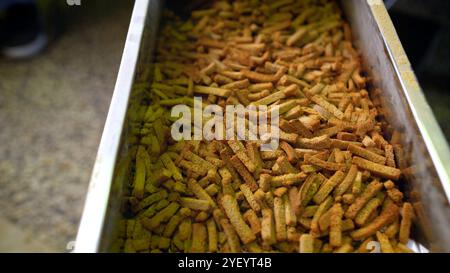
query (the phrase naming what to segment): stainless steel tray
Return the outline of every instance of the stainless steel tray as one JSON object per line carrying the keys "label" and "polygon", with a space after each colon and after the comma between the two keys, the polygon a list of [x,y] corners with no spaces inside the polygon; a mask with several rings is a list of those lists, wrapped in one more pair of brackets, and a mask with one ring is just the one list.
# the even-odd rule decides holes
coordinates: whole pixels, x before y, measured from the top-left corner
{"label": "stainless steel tray", "polygon": [[[381,0],[346,0],[341,2],[346,16],[352,27],[355,43],[362,53],[366,69],[373,79],[374,87],[382,90],[377,96],[383,108],[383,114],[392,127],[389,131],[401,133],[407,161],[403,168],[407,182],[403,185],[417,212],[417,225],[414,232],[415,244],[414,248],[419,251],[441,251],[450,252],[450,150],[424,96],[386,10]],[[152,64],[152,56],[158,28],[163,1],[153,0],[136,0],[114,92],[98,152],[75,245],[75,252],[112,252],[118,221],[121,217],[120,209],[121,201],[130,171],[130,159],[127,152],[133,139],[132,129],[133,115],[132,109],[138,107],[143,95],[139,88],[133,88],[133,84],[137,84],[150,81],[152,76],[149,72]]]}

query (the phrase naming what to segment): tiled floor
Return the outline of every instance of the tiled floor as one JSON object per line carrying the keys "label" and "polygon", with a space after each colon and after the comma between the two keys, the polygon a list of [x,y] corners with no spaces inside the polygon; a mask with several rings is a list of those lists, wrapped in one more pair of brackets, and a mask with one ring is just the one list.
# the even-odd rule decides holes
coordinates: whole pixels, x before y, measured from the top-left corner
{"label": "tiled floor", "polygon": [[48,244],[35,239],[30,231],[26,231],[22,230],[19,226],[8,221],[0,217],[0,253],[5,251],[17,253],[26,252],[54,252],[59,251],[55,248],[54,248]]}
{"label": "tiled floor", "polygon": [[67,242],[74,239],[81,213],[88,182],[116,78],[131,13],[131,5],[122,5],[121,8],[109,8],[108,14],[102,13],[100,9],[91,16],[85,14],[79,18],[73,17],[66,31],[46,52],[31,60],[16,62],[0,59],[0,251],[65,251]]}

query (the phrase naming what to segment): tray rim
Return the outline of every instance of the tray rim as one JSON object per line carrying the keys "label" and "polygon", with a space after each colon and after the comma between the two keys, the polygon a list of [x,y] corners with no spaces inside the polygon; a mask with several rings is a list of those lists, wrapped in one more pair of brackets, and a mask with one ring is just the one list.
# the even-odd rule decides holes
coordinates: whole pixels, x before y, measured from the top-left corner
{"label": "tray rim", "polygon": [[366,0],[369,6],[383,38],[396,73],[402,87],[402,89],[420,133],[423,138],[426,147],[440,180],[448,202],[450,202],[450,148],[425,96],[421,87],[417,79],[399,38],[395,28],[385,6],[381,0]]}
{"label": "tray rim", "polygon": [[87,194],[75,244],[74,252],[97,252],[100,243],[103,226],[106,214],[114,170],[119,149],[120,142],[130,95],[139,56],[139,51],[145,25],[145,21],[150,0],[136,0],[133,9],[130,23],[114,90],[97,154],[88,189]]}
{"label": "tray rim", "polygon": [[[99,247],[109,200],[112,181],[127,109],[135,74],[149,5],[152,0],[136,0],[133,10],[113,95],[101,139],[87,193],[75,245],[74,252],[97,252]],[[443,162],[450,162],[450,149],[431,109],[417,80],[399,39],[397,33],[384,5],[381,0],[366,0],[383,39],[405,96],[421,135],[435,167],[448,201],[450,200],[450,165]]]}

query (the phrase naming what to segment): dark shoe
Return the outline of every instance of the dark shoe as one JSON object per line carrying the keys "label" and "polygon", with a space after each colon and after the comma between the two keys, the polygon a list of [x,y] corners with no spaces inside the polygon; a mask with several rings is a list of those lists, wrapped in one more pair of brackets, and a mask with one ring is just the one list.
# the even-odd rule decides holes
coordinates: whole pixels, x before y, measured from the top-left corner
{"label": "dark shoe", "polygon": [[48,38],[43,30],[42,23],[38,10],[35,4],[15,4],[8,8],[5,15],[0,40],[1,38],[0,45],[1,53],[7,57],[14,58],[25,58],[33,56],[42,51],[46,46],[48,42]]}

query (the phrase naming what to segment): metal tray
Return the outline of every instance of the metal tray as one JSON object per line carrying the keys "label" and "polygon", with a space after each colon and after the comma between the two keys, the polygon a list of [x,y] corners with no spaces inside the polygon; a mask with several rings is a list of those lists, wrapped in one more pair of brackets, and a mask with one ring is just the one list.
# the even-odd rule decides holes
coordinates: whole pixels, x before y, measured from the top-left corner
{"label": "metal tray", "polygon": [[[346,0],[340,2],[353,31],[354,41],[358,49],[362,52],[365,68],[373,80],[372,90],[378,89],[382,92],[370,92],[382,105],[383,115],[391,125],[389,132],[397,131],[401,133],[407,161],[402,168],[407,181],[402,186],[406,191],[417,212],[417,224],[413,235],[416,240],[409,245],[419,252],[450,252],[450,150],[436,121],[419,85],[387,12],[381,0]],[[163,1],[153,0],[136,0],[114,92],[92,175],[75,245],[74,252],[105,252],[112,251],[121,214],[120,209],[125,186],[128,181],[131,161],[127,153],[133,138],[132,128],[133,114],[131,110],[138,106],[144,94],[132,85],[150,81],[152,77],[151,73],[152,57],[162,9]]]}

